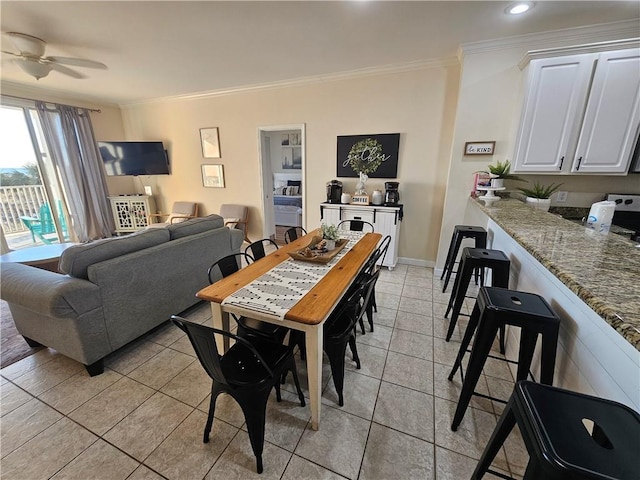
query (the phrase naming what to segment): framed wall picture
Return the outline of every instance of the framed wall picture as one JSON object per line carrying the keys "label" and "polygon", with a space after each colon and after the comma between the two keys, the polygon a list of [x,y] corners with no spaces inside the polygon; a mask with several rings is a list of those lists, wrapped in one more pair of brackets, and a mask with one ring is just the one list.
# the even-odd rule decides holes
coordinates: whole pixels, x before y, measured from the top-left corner
{"label": "framed wall picture", "polygon": [[203,157],[206,158],[221,158],[218,127],[212,127],[210,128],[204,128],[200,129],[200,136],[201,140]]}
{"label": "framed wall picture", "polygon": [[223,188],[225,187],[223,165],[202,165],[202,173],[203,183],[204,187]]}
{"label": "framed wall picture", "polygon": [[397,178],[400,133],[388,134],[354,135],[337,136],[337,177],[359,177],[358,170],[354,169],[354,165],[365,164],[374,161],[378,164],[374,171],[367,174],[369,178]]}
{"label": "framed wall picture", "polygon": [[464,155],[493,155],[495,147],[495,141],[477,141],[475,142],[466,142],[465,144]]}

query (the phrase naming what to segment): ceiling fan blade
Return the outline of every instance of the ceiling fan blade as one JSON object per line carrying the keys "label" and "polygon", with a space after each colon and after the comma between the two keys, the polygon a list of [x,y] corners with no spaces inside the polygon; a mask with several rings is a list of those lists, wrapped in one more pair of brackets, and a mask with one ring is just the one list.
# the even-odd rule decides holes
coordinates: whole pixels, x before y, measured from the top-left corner
{"label": "ceiling fan blade", "polygon": [[54,70],[71,77],[78,79],[83,79],[88,77],[76,71],[59,64],[51,62],[46,62],[46,65],[50,66]]}
{"label": "ceiling fan blade", "polygon": [[40,38],[25,34],[16,32],[9,32],[5,35],[9,36],[11,42],[20,53],[31,56],[40,57],[44,55],[46,42]]}
{"label": "ceiling fan blade", "polygon": [[51,57],[46,57],[42,60],[59,64],[75,66],[88,68],[103,69],[107,69],[106,65],[100,62],[84,59],[79,58],[61,57],[53,56]]}
{"label": "ceiling fan blade", "polygon": [[21,55],[18,53],[3,50],[1,51],[4,55],[5,54],[11,55],[16,57],[20,57]]}

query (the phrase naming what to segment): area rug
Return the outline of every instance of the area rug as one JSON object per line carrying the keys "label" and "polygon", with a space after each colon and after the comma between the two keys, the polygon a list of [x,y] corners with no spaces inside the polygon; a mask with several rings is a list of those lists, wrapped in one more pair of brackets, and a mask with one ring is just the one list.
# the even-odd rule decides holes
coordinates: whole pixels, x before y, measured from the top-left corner
{"label": "area rug", "polygon": [[0,368],[4,368],[18,361],[31,355],[45,347],[30,348],[18,331],[17,331],[10,311],[8,305],[5,301],[0,301]]}

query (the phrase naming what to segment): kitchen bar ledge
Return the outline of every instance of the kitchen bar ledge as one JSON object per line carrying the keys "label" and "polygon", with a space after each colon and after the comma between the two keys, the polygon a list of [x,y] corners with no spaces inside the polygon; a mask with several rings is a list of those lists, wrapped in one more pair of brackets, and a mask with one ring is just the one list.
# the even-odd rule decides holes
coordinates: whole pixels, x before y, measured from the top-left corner
{"label": "kitchen bar ledge", "polygon": [[534,209],[519,200],[503,199],[489,208],[481,200],[470,199],[479,208],[556,277],[636,348],[640,351],[640,248],[635,247],[636,243],[614,233],[600,234],[556,215]]}

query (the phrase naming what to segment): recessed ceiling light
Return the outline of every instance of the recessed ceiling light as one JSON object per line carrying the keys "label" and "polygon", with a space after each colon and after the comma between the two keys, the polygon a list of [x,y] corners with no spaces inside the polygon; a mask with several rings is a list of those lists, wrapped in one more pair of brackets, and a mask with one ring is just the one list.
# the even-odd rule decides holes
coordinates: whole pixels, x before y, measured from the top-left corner
{"label": "recessed ceiling light", "polygon": [[533,8],[535,2],[519,2],[510,4],[505,10],[505,13],[513,15],[516,15],[524,13]]}

